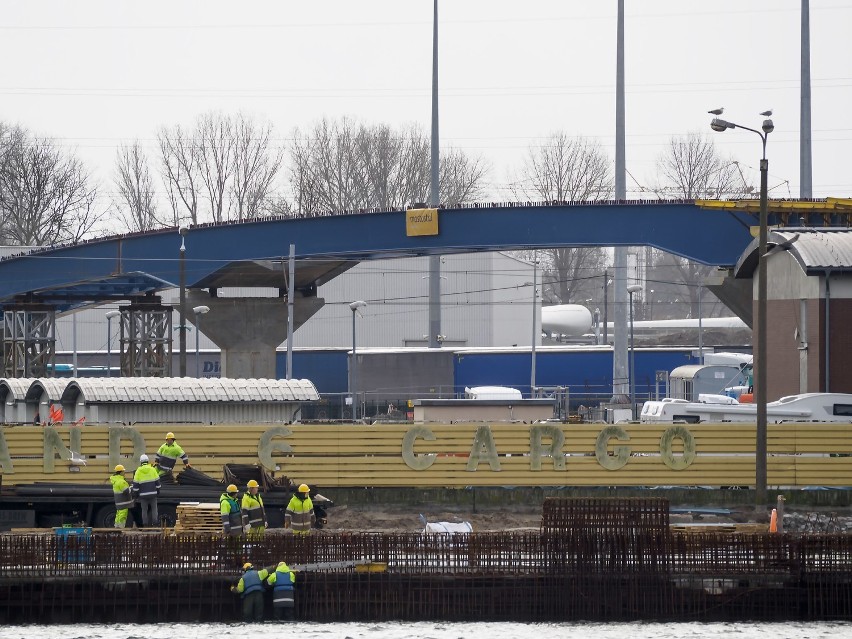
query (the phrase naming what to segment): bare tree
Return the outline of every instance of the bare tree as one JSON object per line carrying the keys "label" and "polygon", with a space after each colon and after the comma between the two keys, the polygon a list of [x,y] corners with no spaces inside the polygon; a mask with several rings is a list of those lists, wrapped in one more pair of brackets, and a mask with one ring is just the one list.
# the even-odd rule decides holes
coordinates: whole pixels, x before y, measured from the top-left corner
{"label": "bare tree", "polygon": [[134,141],[131,145],[122,145],[117,152],[114,181],[120,201],[115,203],[119,214],[128,230],[133,231],[149,231],[160,225],[157,219],[155,200],[156,192],[150,172],[147,157],[138,141]]}
{"label": "bare tree", "polygon": [[231,119],[219,113],[208,113],[199,117],[195,132],[196,144],[193,148],[196,154],[196,166],[198,167],[206,197],[209,203],[212,220],[218,223],[228,219],[228,202],[226,198],[229,183],[234,167],[234,129]]}
{"label": "bare tree", "polygon": [[57,148],[51,139],[34,137],[22,128],[3,126],[0,132],[0,215],[5,242],[21,245],[48,245],[57,243],[79,241],[101,218],[95,207],[97,193],[81,161],[72,155]]}
{"label": "bare tree", "polygon": [[161,156],[161,167],[163,180],[172,209],[172,223],[178,227],[182,220],[187,219],[192,224],[198,224],[199,191],[201,179],[197,161],[197,155],[191,135],[178,125],[170,129],[164,127],[157,133]]}
{"label": "bare tree", "polygon": [[[296,130],[290,153],[290,168],[295,210],[298,215],[305,216],[367,208],[402,208],[414,202],[427,202],[430,186],[430,141],[416,125],[395,132],[386,125],[358,125],[346,118],[337,122],[320,121],[307,136]],[[486,168],[481,160],[468,158],[463,152],[451,149],[442,153],[440,180],[441,202],[453,205],[481,195]]]}
{"label": "bare tree", "polygon": [[753,187],[747,184],[736,160],[732,158],[724,159],[720,157],[712,141],[706,136],[696,131],[685,136],[672,137],[667,148],[658,158],[657,167],[660,181],[654,190],[661,197],[684,199],[720,199],[726,197],[739,197],[754,191]]}
{"label": "bare tree", "polygon": [[241,221],[246,218],[257,217],[260,213],[260,207],[270,196],[273,182],[283,162],[283,147],[273,148],[272,143],[272,124],[258,125],[248,116],[241,114],[236,117],[233,126],[234,143],[233,156],[234,163],[231,195],[237,219]]}
{"label": "bare tree", "polygon": [[[563,131],[552,133],[543,145],[530,148],[527,158],[521,170],[520,179],[513,188],[514,196],[524,199],[553,201],[569,203],[610,199],[613,188],[610,160],[597,142],[581,137],[571,137]],[[602,271],[606,263],[606,253],[601,247],[583,247],[579,248],[552,248],[541,251],[545,263],[544,296],[560,303],[573,303],[598,296],[599,283],[592,276]]]}
{"label": "bare tree", "polygon": [[[754,188],[748,184],[740,170],[737,161],[732,158],[722,158],[709,138],[697,131],[684,136],[676,136],[671,139],[667,148],[658,158],[657,168],[660,181],[654,189],[660,197],[680,199],[717,199],[744,196],[753,192]],[[702,302],[711,298],[714,302],[702,309],[703,314],[710,315],[709,309],[722,310],[715,297],[701,284],[713,272],[713,268],[676,256],[654,250],[653,255],[653,277],[661,284],[671,283],[675,286],[667,293],[675,298],[689,301],[690,317],[698,317],[699,296]]]}

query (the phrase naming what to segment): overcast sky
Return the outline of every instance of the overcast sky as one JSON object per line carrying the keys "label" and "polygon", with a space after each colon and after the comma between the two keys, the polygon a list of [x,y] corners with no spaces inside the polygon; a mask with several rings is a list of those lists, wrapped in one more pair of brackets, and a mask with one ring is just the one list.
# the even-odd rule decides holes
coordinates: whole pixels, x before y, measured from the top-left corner
{"label": "overcast sky", "polygon": [[[160,125],[189,124],[206,110],[243,111],[272,121],[284,145],[295,127],[308,128],[322,117],[350,116],[368,123],[408,124],[415,122],[430,130],[432,0],[325,0],[321,2],[126,1],[108,0],[0,0],[0,120],[19,124],[76,149],[103,183],[109,180],[117,145],[138,138],[155,153],[155,132]],[[738,158],[755,185],[761,140],[747,131],[710,132],[708,109],[724,105],[726,119],[760,129],[760,111],[773,107],[776,128],[769,141],[771,197],[799,196],[800,0],[626,0],[626,91],[628,196],[641,197],[641,187],[653,184],[656,160],[671,137],[698,130],[713,136],[723,154]],[[440,127],[442,142],[485,158],[491,167],[488,179],[492,199],[511,198],[504,187],[516,172],[527,149],[557,130],[594,137],[613,156],[616,0],[441,0],[440,5]],[[852,106],[852,0],[811,0],[813,157],[814,196],[852,196],[852,129],[848,115]]]}

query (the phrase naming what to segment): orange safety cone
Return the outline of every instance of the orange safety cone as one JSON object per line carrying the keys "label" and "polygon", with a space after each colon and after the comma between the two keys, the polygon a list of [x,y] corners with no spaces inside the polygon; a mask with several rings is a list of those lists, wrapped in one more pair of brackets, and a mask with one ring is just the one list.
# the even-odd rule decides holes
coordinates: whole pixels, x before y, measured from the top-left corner
{"label": "orange safety cone", "polygon": [[769,533],[777,533],[777,509],[772,509],[769,526]]}

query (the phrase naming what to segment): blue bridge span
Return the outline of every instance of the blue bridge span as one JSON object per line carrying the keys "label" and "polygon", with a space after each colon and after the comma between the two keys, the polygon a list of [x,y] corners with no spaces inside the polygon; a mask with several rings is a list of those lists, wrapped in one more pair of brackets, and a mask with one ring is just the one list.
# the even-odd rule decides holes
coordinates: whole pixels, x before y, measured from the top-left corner
{"label": "blue bridge span", "polygon": [[[431,236],[407,236],[405,211],[339,215],[312,218],[264,219],[254,221],[189,227],[186,237],[186,288],[215,288],[227,286],[286,286],[285,268],[281,265],[293,243],[297,262],[296,287],[303,290],[324,283],[356,262],[373,259],[484,251],[563,247],[649,245],[707,265],[733,266],[752,239],[750,228],[758,224],[756,212],[728,209],[705,209],[691,202],[640,202],[569,205],[491,205],[439,210],[439,234]],[[179,285],[181,239],[175,227],[151,232],[110,237],[67,246],[42,249],[0,260],[0,305],[5,308],[33,304],[50,305],[60,312],[91,304],[128,299]]]}

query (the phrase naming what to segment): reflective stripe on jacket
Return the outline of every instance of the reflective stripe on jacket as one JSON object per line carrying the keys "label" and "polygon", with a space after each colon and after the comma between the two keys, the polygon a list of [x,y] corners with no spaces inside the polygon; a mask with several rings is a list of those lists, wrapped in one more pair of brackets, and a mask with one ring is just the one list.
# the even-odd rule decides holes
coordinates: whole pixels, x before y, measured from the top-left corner
{"label": "reflective stripe on jacket", "polygon": [[134,475],[133,492],[141,499],[149,499],[157,496],[161,487],[159,477],[158,471],[153,467],[147,463],[142,463],[137,469]]}
{"label": "reflective stripe on jacket", "polygon": [[314,517],[312,500],[308,497],[301,499],[295,494],[288,504],[285,514],[285,522],[289,523],[289,527],[297,534],[309,534]]}
{"label": "reflective stripe on jacket", "polygon": [[182,460],[184,464],[188,464],[188,456],[184,451],[181,446],[174,442],[173,444],[163,443],[158,450],[157,455],[157,461],[161,471],[168,472],[172,471],[178,458]]}
{"label": "reflective stripe on jacket", "polygon": [[242,525],[240,507],[236,500],[226,493],[223,493],[220,497],[220,513],[223,526],[223,531],[227,534],[237,536],[242,534]]}
{"label": "reflective stripe on jacket", "polygon": [[285,565],[276,568],[276,571],[271,574],[267,580],[268,585],[273,586],[273,607],[294,607],[294,592],[295,574]]}
{"label": "reflective stripe on jacket", "polygon": [[242,500],[241,509],[244,524],[250,524],[253,528],[264,527],[265,523],[265,517],[263,501],[260,494],[254,496],[248,493],[244,493]]}
{"label": "reflective stripe on jacket", "polygon": [[110,479],[114,493],[114,498],[116,510],[129,509],[133,504],[133,499],[130,485],[122,474],[113,474]]}

